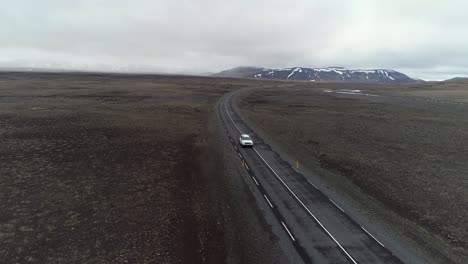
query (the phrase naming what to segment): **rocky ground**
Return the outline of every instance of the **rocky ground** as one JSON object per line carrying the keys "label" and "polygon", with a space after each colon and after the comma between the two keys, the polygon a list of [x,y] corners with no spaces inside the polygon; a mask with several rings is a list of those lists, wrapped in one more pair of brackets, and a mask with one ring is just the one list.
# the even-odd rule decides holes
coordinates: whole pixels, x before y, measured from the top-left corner
{"label": "rocky ground", "polygon": [[[306,158],[302,161],[307,167],[309,158],[338,175],[335,186],[340,186],[339,177],[349,179],[368,195],[382,202],[388,208],[423,227],[430,234],[447,242],[456,253],[465,254],[467,246],[467,207],[466,155],[468,119],[465,104],[435,103],[435,99],[463,102],[464,84],[444,84],[452,90],[449,94],[433,84],[386,87],[367,85],[348,86],[344,84],[257,81],[251,80],[150,75],[19,73],[3,72],[0,78],[0,263],[284,263],[287,259],[256,205],[255,200],[243,181],[232,150],[224,141],[215,112],[216,101],[226,92],[246,87],[265,88],[254,91],[240,103],[246,117],[290,152]],[[374,100],[322,92],[336,89],[364,89],[370,93],[389,96]],[[427,100],[401,99],[401,97],[424,96]]]}
{"label": "rocky ground", "polygon": [[[234,182],[226,177],[236,174],[226,168],[214,108],[219,97],[226,92],[248,85],[249,81],[170,76],[87,74],[0,73],[0,263],[241,263],[270,262],[274,246],[267,229],[256,225],[260,216],[254,214],[256,208],[240,203],[239,197],[246,197],[244,188],[230,185]],[[264,248],[265,242],[272,246]]]}

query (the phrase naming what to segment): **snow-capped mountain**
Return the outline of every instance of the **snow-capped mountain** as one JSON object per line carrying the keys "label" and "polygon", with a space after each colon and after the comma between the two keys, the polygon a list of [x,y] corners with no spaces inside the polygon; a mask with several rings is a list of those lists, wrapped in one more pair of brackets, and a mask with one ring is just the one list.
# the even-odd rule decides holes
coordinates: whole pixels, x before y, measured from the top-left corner
{"label": "snow-capped mountain", "polygon": [[215,75],[221,77],[232,77],[249,78],[266,79],[289,80],[316,81],[333,81],[354,82],[377,83],[384,83],[393,84],[418,82],[418,80],[411,78],[404,74],[393,70],[375,69],[370,69],[366,70],[360,69],[347,69],[340,67],[314,68],[306,68],[300,67],[276,69],[269,69],[250,67],[239,67],[233,69],[221,72]]}

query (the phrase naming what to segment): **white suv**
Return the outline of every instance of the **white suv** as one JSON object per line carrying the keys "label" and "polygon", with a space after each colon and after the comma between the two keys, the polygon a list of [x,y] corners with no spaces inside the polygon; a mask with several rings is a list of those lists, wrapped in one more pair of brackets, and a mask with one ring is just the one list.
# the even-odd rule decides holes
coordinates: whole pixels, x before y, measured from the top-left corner
{"label": "white suv", "polygon": [[240,138],[239,139],[240,145],[243,147],[253,147],[253,142],[249,135],[245,134],[241,134]]}

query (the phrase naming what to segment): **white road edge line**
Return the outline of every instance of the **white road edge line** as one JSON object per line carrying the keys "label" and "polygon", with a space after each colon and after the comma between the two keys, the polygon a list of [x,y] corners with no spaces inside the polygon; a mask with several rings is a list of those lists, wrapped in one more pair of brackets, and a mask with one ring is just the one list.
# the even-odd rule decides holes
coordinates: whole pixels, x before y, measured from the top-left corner
{"label": "white road edge line", "polygon": [[239,157],[242,159],[242,155],[238,152]]}
{"label": "white road edge line", "polygon": [[297,168],[292,167],[294,171],[296,171],[298,173],[300,172],[296,169]]}
{"label": "white road edge line", "polygon": [[285,160],[280,154],[279,156],[284,162]]}
{"label": "white road edge line", "polygon": [[337,208],[343,212],[345,211],[339,206],[331,199],[329,197],[329,199]]}
{"label": "white road edge line", "polygon": [[248,171],[250,171],[250,169],[248,165],[246,163],[245,166]]}
{"label": "white road edge line", "polygon": [[318,189],[316,185],[315,185],[311,182],[308,180],[306,181],[314,187],[314,188]]}
{"label": "white road edge line", "polygon": [[[320,226],[332,239],[346,255],[354,264],[358,264],[357,263],[354,259],[344,248],[333,236],[325,227],[316,217],[305,205],[290,188],[282,179],[271,167],[265,160],[258,152],[254,147],[253,149],[257,154],[265,163],[276,176],[289,191],[299,202],[304,208],[314,219]],[[240,130],[235,123],[229,113],[227,109],[226,100],[224,104],[226,112],[232,123],[241,134],[242,134]],[[285,228],[288,228],[283,224],[285,223],[282,223]],[[293,237],[291,235],[291,238],[295,241]],[[287,230],[288,232],[289,234],[289,230]]]}
{"label": "white road edge line", "polygon": [[386,247],[377,239],[369,232],[363,227],[361,225],[361,229],[363,230],[377,242],[383,247]]}
{"label": "white road edge line", "polygon": [[252,178],[257,186],[259,186],[259,184],[253,175]]}
{"label": "white road edge line", "polygon": [[276,176],[288,190],[296,199],[309,214],[319,225],[347,256],[354,264],[358,264],[357,263],[354,259],[335,238],[325,227],[318,219],[302,201],[298,197],[283,180],[272,168],[266,161],[258,152],[254,147],[253,149],[257,154]]}
{"label": "white road edge line", "polygon": [[295,239],[287,227],[283,221],[281,221],[281,223],[289,235],[292,240],[295,241]]}
{"label": "white road edge line", "polygon": [[266,200],[271,208],[273,208],[273,205],[272,204],[266,195],[263,195]]}
{"label": "white road edge line", "polygon": [[225,101],[224,106],[225,104],[225,110],[228,115],[228,116],[233,124],[236,128],[240,134],[242,134],[241,130],[240,130],[233,120],[231,116],[228,111],[227,106]]}

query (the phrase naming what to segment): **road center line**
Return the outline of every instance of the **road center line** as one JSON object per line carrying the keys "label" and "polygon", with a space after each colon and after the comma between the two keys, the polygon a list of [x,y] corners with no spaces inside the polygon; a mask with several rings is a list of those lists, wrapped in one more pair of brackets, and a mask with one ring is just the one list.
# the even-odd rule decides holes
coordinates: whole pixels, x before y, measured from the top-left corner
{"label": "road center line", "polygon": [[292,240],[295,241],[295,239],[291,233],[288,228],[282,220],[281,223],[289,235]]}
{"label": "road center line", "polygon": [[273,207],[273,205],[272,204],[266,195],[265,194],[263,195],[266,200],[270,206],[272,209]]}
{"label": "road center line", "polygon": [[252,178],[257,186],[259,186],[258,182],[257,181],[253,175]]}
{"label": "road center line", "polygon": [[286,188],[310,215],[328,235],[338,246],[353,263],[357,264],[357,263],[354,259],[346,250],[335,238],[326,228],[310,210],[298,197],[291,189],[283,180],[272,168],[260,154],[254,147],[253,149],[274,174]]}

